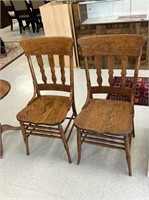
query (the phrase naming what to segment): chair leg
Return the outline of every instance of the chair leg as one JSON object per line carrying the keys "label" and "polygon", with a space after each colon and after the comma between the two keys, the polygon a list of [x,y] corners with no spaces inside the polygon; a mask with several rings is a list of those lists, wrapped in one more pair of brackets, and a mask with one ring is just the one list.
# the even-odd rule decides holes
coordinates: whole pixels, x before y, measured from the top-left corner
{"label": "chair leg", "polygon": [[81,134],[80,129],[77,128],[77,142],[78,156],[78,163],[76,164],[79,164],[81,159]]}
{"label": "chair leg", "polygon": [[31,23],[32,30],[34,34],[36,29],[35,22],[34,23],[33,19],[28,20],[30,21],[26,21],[26,28],[27,26],[29,30],[30,27],[29,26]]}
{"label": "chair leg", "polygon": [[129,176],[132,176],[131,162],[130,148],[130,140],[129,142],[130,139],[128,135],[124,137],[125,145],[125,149],[127,164],[128,166]]}
{"label": "chair leg", "polygon": [[64,146],[65,149],[67,154],[69,163],[71,163],[71,161],[72,163],[71,158],[68,145],[65,135],[63,129],[61,125],[59,125],[59,131],[60,129],[62,139]]}
{"label": "chair leg", "polygon": [[39,33],[39,27],[40,27],[38,23],[37,24],[37,33]]}
{"label": "chair leg", "polygon": [[134,118],[133,120],[133,137],[135,137],[135,133],[134,122]]}
{"label": "chair leg", "polygon": [[25,21],[26,23],[25,28],[28,28],[29,30],[30,21],[26,20]]}
{"label": "chair leg", "polygon": [[26,136],[26,132],[24,126],[25,125],[21,122],[20,121],[22,133],[25,144],[26,148],[27,155],[29,155],[29,146],[28,137]]}
{"label": "chair leg", "polygon": [[75,103],[73,100],[72,105],[73,114],[76,118],[77,114]]}
{"label": "chair leg", "polygon": [[13,31],[13,21],[11,19],[11,31]]}
{"label": "chair leg", "polygon": [[22,34],[22,29],[23,25],[22,22],[19,21],[20,34]]}

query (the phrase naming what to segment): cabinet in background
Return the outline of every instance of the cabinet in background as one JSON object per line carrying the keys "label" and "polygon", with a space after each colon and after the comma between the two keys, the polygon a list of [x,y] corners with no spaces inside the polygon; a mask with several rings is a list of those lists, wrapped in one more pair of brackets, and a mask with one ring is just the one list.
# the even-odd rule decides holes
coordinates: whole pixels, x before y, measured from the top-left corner
{"label": "cabinet in background", "polygon": [[[92,35],[115,34],[140,34],[146,36],[147,40],[145,45],[143,49],[143,54],[141,58],[141,64],[140,69],[149,69],[149,61],[148,57],[149,51],[149,1],[145,0],[139,1],[141,0],[100,0],[98,1],[87,1],[75,2],[72,7],[73,9],[74,23],[76,36],[76,40],[81,37],[86,36]],[[80,66],[84,69],[84,63],[79,46],[78,49],[78,54]],[[133,57],[130,61],[130,68],[133,67]],[[103,68],[107,68],[105,61],[103,64]],[[92,58],[90,61],[90,65],[92,68]]]}
{"label": "cabinet in background", "polygon": [[78,58],[76,44],[75,35],[73,18],[72,13],[72,7],[71,9],[72,4],[63,3],[55,2],[50,2],[52,3],[48,3],[40,7],[40,11],[42,19],[44,30],[46,36],[66,36],[71,37],[73,38],[75,43],[74,48],[74,66],[78,66]]}

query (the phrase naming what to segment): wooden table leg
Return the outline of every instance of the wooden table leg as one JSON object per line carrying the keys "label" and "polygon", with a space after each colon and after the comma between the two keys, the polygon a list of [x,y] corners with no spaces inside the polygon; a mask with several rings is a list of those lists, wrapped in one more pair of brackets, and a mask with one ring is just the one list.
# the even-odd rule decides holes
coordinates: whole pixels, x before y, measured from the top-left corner
{"label": "wooden table leg", "polygon": [[0,158],[4,157],[3,156],[3,150],[2,137],[2,133],[8,130],[20,130],[20,127],[16,127],[5,124],[3,125],[0,124]]}

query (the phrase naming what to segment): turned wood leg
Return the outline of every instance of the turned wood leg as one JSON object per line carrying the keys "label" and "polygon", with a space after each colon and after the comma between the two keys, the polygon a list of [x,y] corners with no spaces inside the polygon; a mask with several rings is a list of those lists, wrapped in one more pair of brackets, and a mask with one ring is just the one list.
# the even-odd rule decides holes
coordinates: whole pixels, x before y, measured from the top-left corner
{"label": "turned wood leg", "polygon": [[29,146],[28,137],[27,137],[25,128],[23,123],[21,122],[20,121],[21,127],[21,129],[24,141],[26,148],[26,152],[28,156],[29,154]]}
{"label": "turned wood leg", "polygon": [[67,139],[67,144],[69,140],[73,129],[74,127],[74,126],[73,124],[69,132]]}
{"label": "turned wood leg", "polygon": [[77,128],[77,142],[78,156],[78,163],[77,164],[81,163],[80,162],[81,156],[81,136],[80,129]]}
{"label": "turned wood leg", "polygon": [[130,140],[129,142],[130,139],[128,135],[124,137],[125,145],[125,149],[127,164],[128,166],[129,176],[132,176],[131,162],[130,148],[130,142],[129,144]]}
{"label": "turned wood leg", "polygon": [[62,139],[64,146],[65,149],[67,154],[69,163],[71,163],[71,161],[72,163],[71,158],[68,145],[65,135],[63,129],[61,125],[59,125],[59,131],[60,129]]}

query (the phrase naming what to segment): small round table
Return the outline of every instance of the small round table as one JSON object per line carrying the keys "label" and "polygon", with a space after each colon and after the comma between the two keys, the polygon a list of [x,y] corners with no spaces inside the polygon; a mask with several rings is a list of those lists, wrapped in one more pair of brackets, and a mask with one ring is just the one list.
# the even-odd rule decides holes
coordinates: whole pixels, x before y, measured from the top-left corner
{"label": "small round table", "polygon": [[0,99],[4,98],[8,93],[9,92],[11,87],[10,83],[4,80],[1,80],[0,78]]}
{"label": "small round table", "polygon": [[[0,158],[4,157],[3,156],[3,152],[2,137],[2,133],[8,130],[20,130],[20,127],[16,127],[5,124],[3,125],[0,124]],[[10,83],[5,80],[0,79],[0,99],[3,99],[9,92],[11,88],[11,87]]]}

